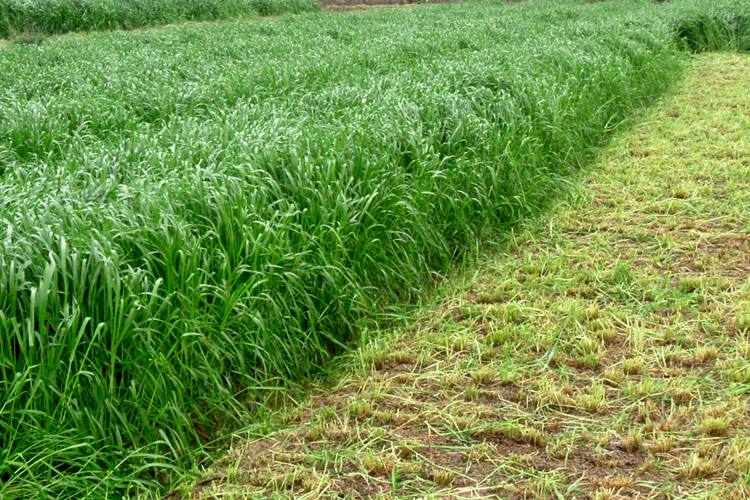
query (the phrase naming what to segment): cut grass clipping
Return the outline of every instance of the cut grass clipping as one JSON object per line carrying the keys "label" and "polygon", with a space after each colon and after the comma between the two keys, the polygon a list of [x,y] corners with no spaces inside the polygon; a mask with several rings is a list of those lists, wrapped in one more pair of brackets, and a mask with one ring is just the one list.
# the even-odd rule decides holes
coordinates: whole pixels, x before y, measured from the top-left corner
{"label": "cut grass clipping", "polygon": [[[537,211],[622,120],[650,102],[678,77],[688,48],[737,49],[747,41],[747,3],[727,1],[580,5],[571,2],[477,3],[345,15],[317,14],[255,22],[240,21],[169,28],[140,33],[104,33],[0,50],[0,203],[4,229],[0,249],[0,497],[29,496],[32,491],[54,496],[119,495],[151,489],[204,456],[200,445],[251,420],[254,400],[312,373],[371,322],[386,318],[394,306],[414,299],[435,271],[445,270],[461,253],[527,214]],[[709,24],[720,26],[699,45],[691,41]]]}
{"label": "cut grass clipping", "polygon": [[37,41],[45,35],[79,31],[123,29],[160,25],[182,21],[202,21],[245,16],[261,16],[314,11],[320,9],[317,0],[0,0],[0,38],[11,38],[20,41]]}
{"label": "cut grass clipping", "polygon": [[587,498],[592,499],[655,498],[750,499],[750,324],[743,317],[750,303],[750,100],[750,55],[714,54],[698,55],[679,91],[614,140],[574,192],[546,216],[515,228],[489,258],[440,284],[438,303],[413,315],[414,321],[381,334],[334,364],[332,382],[309,390],[314,395],[239,433],[230,451],[183,493],[200,498]]}

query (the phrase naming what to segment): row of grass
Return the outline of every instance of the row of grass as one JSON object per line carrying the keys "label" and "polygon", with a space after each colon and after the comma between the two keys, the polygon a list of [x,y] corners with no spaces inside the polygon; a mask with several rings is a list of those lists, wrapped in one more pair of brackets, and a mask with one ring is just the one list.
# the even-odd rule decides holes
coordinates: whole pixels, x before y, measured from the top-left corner
{"label": "row of grass", "polygon": [[[23,497],[35,492],[56,497],[115,496],[149,490],[202,457],[201,445],[252,419],[254,400],[311,374],[372,322],[387,317],[393,305],[413,301],[433,273],[447,269],[462,252],[529,213],[538,211],[618,124],[659,95],[679,77],[696,12],[713,21],[747,15],[747,3],[727,0],[721,2],[683,1],[666,6],[637,1],[594,4],[555,1],[510,5],[488,2],[342,15],[314,14],[264,21],[237,21],[134,33],[112,32],[0,50],[0,404],[0,497]],[[731,29],[725,38],[707,37],[711,49],[736,48],[748,34]]]}
{"label": "row of grass", "polygon": [[676,36],[682,47],[694,53],[722,50],[743,51],[750,51],[750,4],[738,0],[729,5],[721,2],[704,4],[698,3],[688,4],[678,7],[679,14],[672,21]]}
{"label": "row of grass", "polygon": [[47,35],[81,31],[126,29],[167,24],[182,21],[203,21],[244,16],[262,16],[313,11],[320,9],[317,0],[0,0],[0,38],[22,37],[32,35]]}

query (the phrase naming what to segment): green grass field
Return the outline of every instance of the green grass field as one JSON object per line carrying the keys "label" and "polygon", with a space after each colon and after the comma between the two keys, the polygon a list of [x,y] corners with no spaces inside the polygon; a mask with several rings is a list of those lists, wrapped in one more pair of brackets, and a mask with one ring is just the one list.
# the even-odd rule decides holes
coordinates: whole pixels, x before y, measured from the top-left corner
{"label": "green grass field", "polygon": [[238,17],[263,16],[314,11],[319,10],[319,4],[314,0],[0,0],[0,38],[9,38],[23,41],[36,42],[46,35],[82,31],[125,29],[161,25],[183,21],[202,21]]}
{"label": "green grass field", "polygon": [[313,390],[313,395],[237,438],[231,452],[186,492],[204,498],[365,498],[698,498],[737,499],[750,497],[750,194],[750,55],[712,54],[696,58],[681,88],[606,149],[564,201],[546,216],[517,228],[487,257],[441,285],[435,305],[423,308],[407,327],[383,332],[338,364],[332,380]]}
{"label": "green grass field", "polygon": [[0,496],[115,497],[158,491],[224,445],[229,432],[252,422],[270,398],[320,372],[330,358],[394,319],[425,295],[438,276],[516,223],[547,208],[625,119],[632,118],[680,80],[690,51],[749,49],[748,2],[684,0],[663,5],[637,1],[592,4],[572,1],[515,3],[484,2],[346,14],[322,13],[54,37],[0,48],[0,474]]}

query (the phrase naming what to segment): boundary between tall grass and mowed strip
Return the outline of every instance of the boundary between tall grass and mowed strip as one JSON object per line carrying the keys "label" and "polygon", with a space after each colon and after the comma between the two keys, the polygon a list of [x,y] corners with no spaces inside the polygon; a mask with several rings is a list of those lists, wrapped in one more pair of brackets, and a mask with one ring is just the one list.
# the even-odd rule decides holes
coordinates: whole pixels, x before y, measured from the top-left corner
{"label": "boundary between tall grass and mowed strip", "polygon": [[0,245],[0,497],[22,497],[38,491],[53,497],[120,496],[154,489],[204,456],[205,445],[248,420],[261,397],[310,375],[373,322],[384,321],[419,296],[430,280],[475,246],[526,215],[539,211],[624,119],[659,96],[679,77],[687,49],[747,49],[745,2],[684,2],[658,6],[647,2],[591,4],[547,2],[507,6],[491,2],[343,16],[320,14],[269,22],[231,22],[138,33],[102,33],[35,46],[12,47],[0,53],[0,196],[4,229]]}

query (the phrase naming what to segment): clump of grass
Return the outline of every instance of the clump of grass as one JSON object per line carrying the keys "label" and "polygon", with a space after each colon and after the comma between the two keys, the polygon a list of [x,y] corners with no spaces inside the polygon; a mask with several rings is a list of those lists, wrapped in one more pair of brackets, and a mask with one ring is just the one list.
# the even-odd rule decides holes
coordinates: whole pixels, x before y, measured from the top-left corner
{"label": "clump of grass", "polygon": [[648,448],[652,453],[657,454],[662,454],[669,453],[673,448],[675,443],[673,438],[667,435],[661,435],[652,441],[648,444]]}
{"label": "clump of grass", "polygon": [[578,400],[579,403],[582,408],[589,412],[596,413],[604,411],[609,405],[606,395],[606,387],[601,384],[595,384],[589,388],[588,392],[580,396]]}
{"label": "clump of grass", "polygon": [[703,281],[701,277],[693,276],[687,276],[679,279],[679,290],[685,293],[693,293],[702,289],[703,285]]}
{"label": "clump of grass", "polygon": [[693,480],[706,479],[716,474],[719,470],[719,465],[716,459],[712,457],[702,457],[695,453],[691,453],[689,457],[682,462],[681,471],[682,476],[688,479]]}
{"label": "clump of grass", "polygon": [[431,473],[431,479],[437,486],[442,487],[449,487],[454,481],[457,475],[453,472],[448,470],[436,470]]}
{"label": "clump of grass", "polygon": [[490,384],[498,380],[498,374],[497,370],[489,366],[485,366],[478,369],[474,371],[470,374],[471,379],[476,385],[481,386]]}
{"label": "clump of grass", "polygon": [[627,358],[622,361],[622,370],[624,374],[633,376],[643,373],[644,369],[644,364],[642,359],[637,357],[632,358]]}
{"label": "clump of grass", "polygon": [[643,442],[643,437],[641,432],[637,431],[631,431],[621,438],[620,443],[620,448],[624,451],[630,453],[634,453],[638,451],[642,448]]}
{"label": "clump of grass", "polygon": [[634,479],[631,477],[623,475],[611,475],[597,481],[603,488],[603,490],[599,490],[602,496],[599,498],[608,498],[608,491],[620,491],[623,489],[630,488],[634,483]]}
{"label": "clump of grass", "polygon": [[390,455],[386,455],[372,452],[368,452],[364,453],[360,460],[363,468],[370,474],[377,476],[389,476],[395,465],[395,459]]}
{"label": "clump of grass", "polygon": [[698,430],[701,433],[713,437],[719,437],[728,435],[731,419],[725,416],[722,417],[709,417],[704,419],[699,423]]}
{"label": "clump of grass", "polygon": [[356,400],[350,403],[347,409],[348,414],[356,418],[367,418],[371,416],[375,413],[375,409],[372,404],[366,401]]}
{"label": "clump of grass", "polygon": [[497,438],[507,439],[518,443],[525,444],[540,448],[546,447],[549,440],[549,436],[545,431],[513,421],[506,421],[489,425],[485,425],[470,430],[470,434],[480,439]]}

